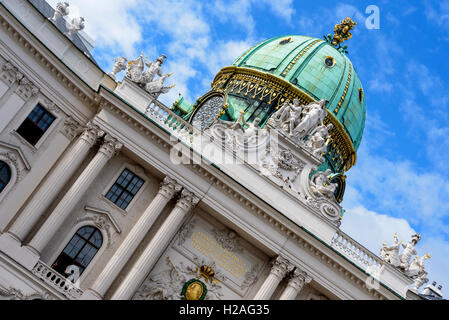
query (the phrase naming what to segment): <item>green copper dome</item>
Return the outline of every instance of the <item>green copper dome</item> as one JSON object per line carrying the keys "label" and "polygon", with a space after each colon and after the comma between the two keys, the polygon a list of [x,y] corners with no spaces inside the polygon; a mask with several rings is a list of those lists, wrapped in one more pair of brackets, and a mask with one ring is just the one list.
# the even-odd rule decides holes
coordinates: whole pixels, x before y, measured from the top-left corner
{"label": "green copper dome", "polygon": [[356,151],[359,147],[364,129],[366,106],[362,85],[352,64],[346,55],[326,41],[310,37],[295,35],[290,35],[270,39],[258,44],[246,52],[234,62],[233,66],[243,68],[249,68],[281,78],[316,100],[325,99],[329,101],[327,109],[340,123],[349,137]]}

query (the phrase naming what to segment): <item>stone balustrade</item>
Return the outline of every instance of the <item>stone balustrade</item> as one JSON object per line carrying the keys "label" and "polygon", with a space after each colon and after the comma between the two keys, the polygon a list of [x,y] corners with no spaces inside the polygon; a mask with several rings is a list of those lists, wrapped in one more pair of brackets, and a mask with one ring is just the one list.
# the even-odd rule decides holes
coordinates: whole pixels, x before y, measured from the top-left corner
{"label": "stone balustrade", "polygon": [[336,249],[351,261],[361,268],[365,271],[369,271],[368,267],[381,267],[382,263],[381,259],[340,230],[338,230],[332,239],[331,244]]}
{"label": "stone balustrade", "polygon": [[63,276],[44,263],[39,261],[32,270],[33,273],[47,284],[65,296],[69,299],[74,300],[80,298],[83,292],[82,290],[76,287],[73,283],[69,281]]}
{"label": "stone balustrade", "polygon": [[154,99],[147,108],[146,115],[177,138],[189,144],[193,142],[193,136],[194,132],[199,134],[201,132],[195,129],[192,125],[173,112],[163,104],[157,100]]}

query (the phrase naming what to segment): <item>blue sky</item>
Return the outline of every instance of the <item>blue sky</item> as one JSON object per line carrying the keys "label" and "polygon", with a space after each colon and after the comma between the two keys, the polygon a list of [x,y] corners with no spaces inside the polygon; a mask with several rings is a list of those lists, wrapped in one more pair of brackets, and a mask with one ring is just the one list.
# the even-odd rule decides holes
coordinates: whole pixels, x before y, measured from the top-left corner
{"label": "blue sky", "polygon": [[[268,38],[286,34],[297,34],[319,37],[332,32],[334,25],[347,16],[353,17],[358,23],[353,33],[353,38],[347,42],[350,57],[364,86],[367,104],[366,128],[358,154],[358,164],[347,173],[348,184],[343,205],[347,211],[342,222],[342,229],[377,254],[383,240],[392,241],[394,232],[398,232],[400,240],[408,241],[415,230],[423,236],[418,246],[418,255],[431,254],[432,258],[425,263],[430,275],[430,282],[434,280],[443,285],[443,290],[449,288],[449,179],[446,173],[449,160],[449,65],[447,61],[449,46],[449,1],[345,1],[339,2],[318,0],[312,1],[270,0],[213,1],[75,0],[71,0],[71,16],[81,15],[86,18],[86,32],[97,42],[93,54],[104,71],[110,71],[115,57],[123,55],[133,60],[142,52],[152,60],[164,52],[168,58],[164,66],[165,72],[175,72],[169,81],[177,86],[161,99],[170,106],[180,92],[192,102],[208,91],[214,76],[222,67],[230,65],[240,54],[253,45]],[[368,5],[376,5],[380,10],[380,29],[366,29],[365,20],[370,14],[364,12]],[[58,1],[50,0],[52,6]]]}

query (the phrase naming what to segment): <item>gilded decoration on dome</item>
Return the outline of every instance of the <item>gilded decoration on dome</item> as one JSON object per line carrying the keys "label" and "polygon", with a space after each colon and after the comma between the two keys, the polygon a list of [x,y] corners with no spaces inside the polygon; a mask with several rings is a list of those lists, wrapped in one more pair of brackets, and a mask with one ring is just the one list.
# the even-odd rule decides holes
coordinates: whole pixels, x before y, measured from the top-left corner
{"label": "gilded decoration on dome", "polygon": [[324,37],[325,39],[335,47],[339,49],[343,49],[343,51],[346,51],[346,46],[341,47],[341,43],[352,38],[352,33],[350,32],[354,27],[357,23],[355,21],[348,17],[347,17],[339,24],[335,25],[334,30],[334,34],[332,35],[330,34]]}

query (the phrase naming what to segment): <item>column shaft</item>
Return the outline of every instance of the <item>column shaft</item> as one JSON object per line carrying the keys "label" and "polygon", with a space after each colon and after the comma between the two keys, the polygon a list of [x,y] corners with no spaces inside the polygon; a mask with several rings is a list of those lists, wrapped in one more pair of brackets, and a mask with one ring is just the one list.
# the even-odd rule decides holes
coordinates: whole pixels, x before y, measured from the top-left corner
{"label": "column shaft", "polygon": [[112,300],[125,300],[130,299],[148,274],[152,269],[162,254],[169,244],[171,240],[179,229],[186,215],[190,210],[199,200],[190,192],[184,189],[181,196],[176,205],[168,217],[164,222],[153,238],[148,244],[135,264],[112,297]]}
{"label": "column shaft", "polygon": [[108,161],[121,146],[116,140],[107,135],[103,144],[97,153],[62,199],[36,234],[27,246],[40,255],[40,252],[44,249],[55,233],[60,227],[84,194],[93,181],[95,180]]}
{"label": "column shaft", "polygon": [[300,270],[300,269],[296,268],[291,274],[287,286],[283,292],[279,300],[294,300],[300,292],[304,286],[305,284],[309,283],[313,279],[309,276],[308,276],[306,272]]}
{"label": "column shaft", "polygon": [[70,151],[66,154],[58,165],[53,171],[47,180],[41,185],[36,193],[25,207],[18,218],[7,232],[22,242],[44,212],[44,211],[56,197],[58,193],[78,168],[99,136],[104,133],[95,126],[89,125],[83,134],[79,137]]}
{"label": "column shaft", "polygon": [[89,290],[94,292],[92,293],[101,299],[110,286],[137,248],[151,227],[166,205],[174,195],[175,193],[180,191],[181,186],[175,183],[177,182],[167,176],[164,180],[158,193],[142,215],[127,236],[100,274],[93,285]]}

